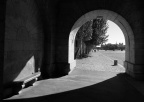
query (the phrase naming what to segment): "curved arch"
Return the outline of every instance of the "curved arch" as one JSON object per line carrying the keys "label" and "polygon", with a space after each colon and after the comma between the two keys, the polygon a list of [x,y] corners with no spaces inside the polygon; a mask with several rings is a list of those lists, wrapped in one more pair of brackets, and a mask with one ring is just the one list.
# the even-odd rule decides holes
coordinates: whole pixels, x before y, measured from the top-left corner
{"label": "curved arch", "polygon": [[[120,27],[125,37],[126,47],[125,62],[135,63],[134,50],[135,45],[134,41],[134,37],[133,32],[129,24],[128,23],[123,17],[116,13],[112,11],[106,10],[95,10],[90,12],[89,12],[80,17],[75,23],[72,28],[69,36],[69,47],[68,52],[69,50],[68,57],[69,55],[68,63],[69,61],[71,71],[70,72],[73,70],[76,65],[76,63],[74,59],[74,43],[76,34],[80,27],[85,23],[90,20],[94,19],[98,16],[103,16],[104,19],[113,21],[115,23]],[[126,64],[125,67],[127,68]]]}

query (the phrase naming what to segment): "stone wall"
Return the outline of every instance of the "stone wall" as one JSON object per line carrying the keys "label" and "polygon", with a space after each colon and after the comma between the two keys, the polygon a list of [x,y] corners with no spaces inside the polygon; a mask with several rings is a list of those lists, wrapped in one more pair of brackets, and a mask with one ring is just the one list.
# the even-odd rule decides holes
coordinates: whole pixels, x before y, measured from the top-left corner
{"label": "stone wall", "polygon": [[[130,1],[132,0],[92,0],[88,1],[84,0],[7,0],[6,13],[5,37],[4,58],[4,68],[3,72],[4,78],[4,83],[9,83],[7,82],[15,81],[30,75],[38,70],[41,66],[42,76],[46,78],[57,76],[65,75],[69,73],[71,65],[69,63],[71,59],[68,55],[69,47],[69,36],[72,28],[75,22],[82,16],[87,13],[91,11],[98,10],[109,10],[115,12],[125,18],[129,24],[133,31],[134,35],[134,43],[129,46],[134,46],[130,60],[126,61],[126,66],[129,66],[128,73],[135,77],[135,73],[139,73],[144,76],[144,72],[143,67],[144,66],[143,61],[144,54],[143,53],[144,49],[143,22],[144,21],[142,18],[144,17],[142,7],[143,7],[143,3],[136,0]],[[75,64],[72,60],[73,66],[75,66]]]}
{"label": "stone wall", "polygon": [[[56,62],[63,63],[63,62],[68,63],[68,46],[69,35],[73,25],[81,16],[91,11],[96,10],[109,10],[115,12],[123,17],[129,24],[133,31],[134,35],[134,41],[130,41],[133,42],[128,46],[132,48],[129,52],[131,53],[129,60],[125,61],[132,65],[129,65],[129,69],[127,69],[127,73],[134,77],[139,76],[139,75],[144,78],[144,71],[142,67],[144,66],[143,61],[144,54],[143,53],[144,49],[143,48],[144,44],[143,39],[143,20],[142,18],[144,17],[143,13],[143,9],[141,9],[143,4],[142,2],[138,2],[137,0],[130,1],[132,0],[95,0],[85,1],[81,0],[77,1],[78,0],[69,1],[63,0],[60,2],[58,2],[57,11],[57,27],[56,32],[57,30],[56,37],[57,38],[55,38],[58,43],[56,43]],[[134,71],[138,69],[142,70],[139,73]],[[125,31],[128,32],[130,31]]]}
{"label": "stone wall", "polygon": [[39,17],[39,13],[37,9],[37,5],[35,4],[34,0],[7,0],[6,10],[5,37],[4,57],[4,78],[3,76],[4,81],[3,83],[5,84],[10,82],[19,80],[32,74],[33,73],[37,72],[38,69],[41,65],[42,55],[43,33],[41,24],[41,20]]}

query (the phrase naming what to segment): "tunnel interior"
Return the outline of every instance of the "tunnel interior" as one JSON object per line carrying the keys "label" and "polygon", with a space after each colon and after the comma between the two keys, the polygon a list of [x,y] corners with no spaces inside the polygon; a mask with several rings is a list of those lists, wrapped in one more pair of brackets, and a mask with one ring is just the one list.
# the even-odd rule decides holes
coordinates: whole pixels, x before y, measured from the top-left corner
{"label": "tunnel interior", "polygon": [[143,21],[143,2],[139,2],[136,0],[131,1],[129,0],[121,0],[123,1],[115,0],[94,0],[88,1],[78,0],[80,1],[74,0],[67,1],[65,0],[20,0],[6,0],[3,7],[5,12],[4,21],[4,33],[2,33],[4,36],[0,43],[3,50],[2,51],[3,60],[1,73],[3,81],[3,87],[10,83],[21,80],[21,79],[31,75],[32,74],[38,72],[38,69],[40,69],[42,78],[45,79],[64,76],[72,72],[76,65],[76,62],[74,58],[74,47],[75,37],[77,32],[81,26],[86,22],[99,16],[103,16],[104,18],[112,21],[120,27],[124,34],[126,43],[126,50],[124,66],[126,69],[126,73],[135,79],[140,80],[144,80],[144,63],[143,65],[144,50]]}

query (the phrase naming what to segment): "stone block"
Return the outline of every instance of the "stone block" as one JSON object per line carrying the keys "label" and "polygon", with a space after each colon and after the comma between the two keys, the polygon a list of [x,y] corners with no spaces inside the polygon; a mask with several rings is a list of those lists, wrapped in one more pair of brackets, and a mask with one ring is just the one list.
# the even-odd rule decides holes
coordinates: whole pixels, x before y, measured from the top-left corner
{"label": "stone block", "polygon": [[141,80],[144,79],[144,65],[138,65],[127,62],[125,62],[126,69],[126,73],[129,74],[129,75],[137,80]]}

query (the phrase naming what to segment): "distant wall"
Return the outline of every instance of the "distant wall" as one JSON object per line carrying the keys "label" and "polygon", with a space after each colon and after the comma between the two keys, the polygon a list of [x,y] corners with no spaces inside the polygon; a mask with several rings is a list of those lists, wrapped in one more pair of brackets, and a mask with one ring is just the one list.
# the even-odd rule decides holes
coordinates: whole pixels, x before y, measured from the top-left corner
{"label": "distant wall", "polygon": [[37,7],[34,1],[35,0],[7,0],[6,9],[6,14],[5,33],[5,39],[4,58],[4,75],[3,80],[4,78],[4,84],[23,78],[30,75],[38,70],[38,69],[41,65],[42,55],[42,44],[43,34],[41,25],[41,21],[39,18],[39,13],[37,9]]}

